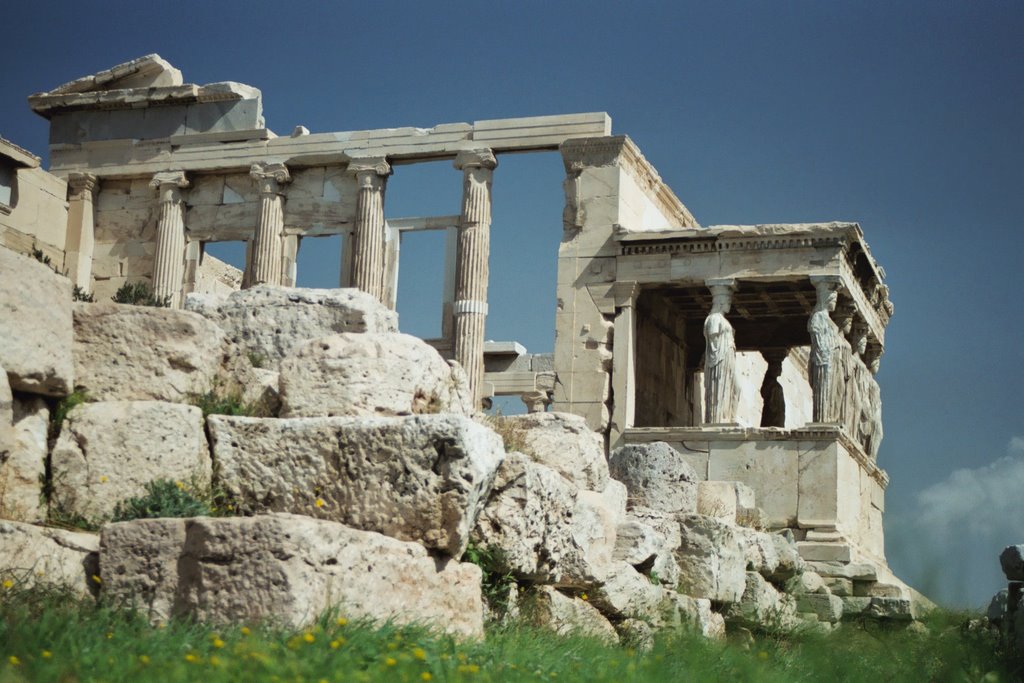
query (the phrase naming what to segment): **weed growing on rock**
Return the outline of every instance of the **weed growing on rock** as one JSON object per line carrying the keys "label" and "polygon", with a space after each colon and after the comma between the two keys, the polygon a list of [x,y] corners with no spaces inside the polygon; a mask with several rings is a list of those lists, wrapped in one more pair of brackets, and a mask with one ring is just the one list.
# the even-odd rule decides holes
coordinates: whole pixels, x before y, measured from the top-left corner
{"label": "weed growing on rock", "polygon": [[215,389],[203,394],[191,395],[189,402],[202,410],[204,418],[210,415],[246,416],[261,416],[258,407],[246,402],[239,391],[225,392]]}
{"label": "weed growing on rock", "polygon": [[171,296],[160,297],[156,297],[145,283],[124,283],[116,292],[112,299],[115,303],[155,307],[169,307],[171,302]]}
{"label": "weed growing on rock", "polygon": [[58,400],[51,408],[50,419],[48,431],[48,437],[51,442],[59,436],[62,426],[69,413],[76,407],[91,400],[86,392],[77,390],[69,395]]}
{"label": "weed growing on rock", "polygon": [[143,519],[167,517],[181,518],[185,517],[208,516],[212,514],[208,493],[197,491],[190,485],[183,482],[161,479],[150,482],[145,485],[146,492],[144,496],[131,498],[120,502],[115,506],[112,521],[116,522]]}
{"label": "weed growing on rock", "polygon": [[535,455],[526,442],[526,431],[518,420],[498,414],[485,417],[487,425],[502,438],[506,452],[520,452],[535,459]]}
{"label": "weed growing on rock", "polygon": [[482,590],[483,596],[491,612],[500,615],[505,613],[509,606],[509,593],[516,583],[513,575],[508,570],[508,563],[503,550],[495,546],[482,547],[470,541],[461,560],[477,565],[482,570]]}

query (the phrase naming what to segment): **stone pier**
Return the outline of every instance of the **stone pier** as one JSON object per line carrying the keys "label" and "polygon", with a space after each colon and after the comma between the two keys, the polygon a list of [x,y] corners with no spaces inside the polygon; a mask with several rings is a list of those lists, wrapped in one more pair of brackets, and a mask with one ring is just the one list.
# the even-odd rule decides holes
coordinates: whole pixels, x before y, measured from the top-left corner
{"label": "stone pier", "polygon": [[92,290],[92,264],[94,251],[95,199],[98,187],[98,179],[93,173],[71,173],[68,178],[68,210],[66,252],[65,262],[69,277],[73,283],[88,292]]}

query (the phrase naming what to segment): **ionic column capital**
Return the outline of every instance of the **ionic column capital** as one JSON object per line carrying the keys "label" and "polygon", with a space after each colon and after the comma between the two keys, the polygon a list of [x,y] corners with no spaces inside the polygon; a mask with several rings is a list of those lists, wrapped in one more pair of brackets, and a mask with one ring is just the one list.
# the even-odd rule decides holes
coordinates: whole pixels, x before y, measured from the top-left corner
{"label": "ionic column capital", "polygon": [[189,186],[190,184],[184,171],[180,170],[170,170],[156,173],[150,182],[150,188],[158,189],[161,202],[173,202],[180,201],[181,197],[180,190]]}
{"label": "ionic column capital", "polygon": [[453,164],[456,169],[466,171],[464,170],[475,168],[481,168],[492,170],[497,167],[497,160],[491,149],[487,148],[480,149],[463,150],[458,153],[454,160]]}
{"label": "ionic column capital", "polygon": [[81,172],[76,172],[69,175],[67,181],[70,199],[82,198],[87,193],[94,197],[98,186],[98,177],[93,174]]}
{"label": "ionic column capital", "polygon": [[284,163],[270,163],[262,162],[252,164],[250,168],[250,175],[261,195],[276,195],[281,194],[280,185],[291,182],[290,172]]}
{"label": "ionic column capital", "polygon": [[383,187],[384,179],[392,173],[392,168],[385,157],[359,157],[351,159],[346,170],[355,176],[358,188],[362,190],[380,191]]}

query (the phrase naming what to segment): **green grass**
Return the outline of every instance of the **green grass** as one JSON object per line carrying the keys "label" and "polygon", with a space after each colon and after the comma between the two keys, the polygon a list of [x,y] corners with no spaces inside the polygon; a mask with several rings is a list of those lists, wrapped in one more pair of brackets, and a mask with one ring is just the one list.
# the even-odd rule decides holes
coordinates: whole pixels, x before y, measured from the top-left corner
{"label": "green grass", "polygon": [[962,615],[940,615],[929,622],[927,634],[852,625],[831,636],[756,640],[748,649],[684,635],[662,638],[649,653],[607,646],[591,639],[558,637],[544,631],[524,627],[493,630],[484,641],[461,641],[420,628],[374,625],[329,614],[307,629],[296,631],[265,625],[210,627],[177,620],[155,629],[134,613],[39,590],[24,591],[10,585],[0,591],[0,682],[27,681],[323,681],[779,681],[981,681],[990,682],[1019,680],[1020,670],[1013,670],[990,635],[961,630]]}

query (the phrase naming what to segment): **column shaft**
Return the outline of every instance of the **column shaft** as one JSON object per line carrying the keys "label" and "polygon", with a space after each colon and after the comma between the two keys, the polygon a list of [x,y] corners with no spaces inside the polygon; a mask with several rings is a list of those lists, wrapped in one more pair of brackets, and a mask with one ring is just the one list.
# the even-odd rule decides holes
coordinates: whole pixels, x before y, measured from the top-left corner
{"label": "column shaft", "polygon": [[284,200],[281,190],[281,185],[291,180],[287,167],[283,164],[253,164],[249,172],[260,193],[259,217],[256,229],[252,256],[250,286],[265,284],[278,286],[282,284],[283,263],[282,265],[284,218],[283,208]]}
{"label": "column shaft", "polygon": [[92,290],[91,271],[94,248],[94,201],[98,184],[97,176],[86,173],[71,173],[68,179],[69,199],[65,264],[69,277],[74,284],[87,292]]}
{"label": "column shaft", "polygon": [[157,173],[149,185],[159,189],[159,210],[152,282],[153,296],[159,300],[170,297],[170,306],[175,307],[180,306],[185,254],[184,205],[181,196],[181,189],[189,185],[184,172],[179,171]]}
{"label": "column shaft", "polygon": [[455,280],[455,301],[453,305],[453,356],[465,369],[476,405],[480,405],[484,371],[483,350],[487,303],[491,209],[491,190],[493,171],[497,163],[490,150],[460,152],[455,161],[455,167],[463,171],[464,181]]}
{"label": "column shaft", "polygon": [[383,204],[386,178],[391,169],[384,158],[354,159],[349,165],[349,171],[355,174],[358,188],[353,249],[353,266],[352,285],[385,303],[385,289],[386,253],[385,249],[386,233]]}

